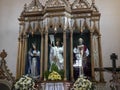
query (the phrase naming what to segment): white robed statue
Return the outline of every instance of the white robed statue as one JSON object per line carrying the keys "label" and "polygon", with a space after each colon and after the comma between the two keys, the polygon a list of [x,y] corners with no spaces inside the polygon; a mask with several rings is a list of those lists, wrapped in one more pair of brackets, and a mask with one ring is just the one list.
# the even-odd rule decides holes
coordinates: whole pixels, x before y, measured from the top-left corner
{"label": "white robed statue", "polygon": [[81,38],[79,38],[78,42],[80,43],[77,45],[78,46],[74,48],[73,51],[75,54],[76,59],[74,65],[73,63],[73,67],[79,67],[80,68],[79,75],[83,75],[83,59],[84,55],[86,58],[89,54],[89,51],[83,43],[83,39]]}
{"label": "white robed statue", "polygon": [[40,61],[40,51],[36,49],[36,46],[33,42],[32,45],[32,49],[29,50],[28,54],[29,58],[28,56],[29,60],[29,65],[28,74],[30,74],[30,76],[34,78],[38,78],[40,73],[40,63],[39,65]]}
{"label": "white robed statue", "polygon": [[50,46],[50,64],[51,66],[54,62],[58,67],[58,69],[61,69],[59,70],[63,69],[64,64],[63,53],[63,46],[60,46],[60,41],[58,40],[57,39],[55,44],[55,42],[54,35],[49,35],[51,43]]}

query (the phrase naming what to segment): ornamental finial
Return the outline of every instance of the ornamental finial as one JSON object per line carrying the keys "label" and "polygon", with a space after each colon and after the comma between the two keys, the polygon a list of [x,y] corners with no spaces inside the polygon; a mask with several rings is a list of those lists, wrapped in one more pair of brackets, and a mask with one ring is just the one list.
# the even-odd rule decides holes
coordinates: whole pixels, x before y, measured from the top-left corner
{"label": "ornamental finial", "polygon": [[3,61],[7,56],[7,54],[4,49],[3,50],[0,54],[0,56],[2,59]]}

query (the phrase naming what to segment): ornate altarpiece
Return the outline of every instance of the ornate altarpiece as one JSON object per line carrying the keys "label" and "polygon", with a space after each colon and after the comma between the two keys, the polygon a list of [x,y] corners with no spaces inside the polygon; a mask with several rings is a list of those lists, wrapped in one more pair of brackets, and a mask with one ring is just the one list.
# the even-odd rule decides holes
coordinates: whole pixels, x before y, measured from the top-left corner
{"label": "ornate altarpiece", "polygon": [[13,84],[15,80],[15,79],[12,74],[8,68],[7,63],[5,59],[7,56],[7,54],[5,50],[4,49],[1,53],[0,51],[0,89],[5,90],[12,90]]}
{"label": "ornate altarpiece", "polygon": [[40,0],[32,0],[32,1],[29,5],[25,4],[24,9],[21,14],[19,18],[19,31],[18,48],[17,69],[16,78],[18,78],[22,75],[25,74],[26,64],[26,59],[29,48],[30,49],[32,41],[33,42],[37,42],[37,47],[40,51],[40,78],[42,81],[44,77],[44,73],[49,67],[49,46],[49,35],[53,34],[56,38],[60,38],[63,43],[64,49],[63,55],[64,57],[64,80],[74,80],[73,59],[74,58],[73,53],[73,48],[76,43],[78,38],[82,37],[85,41],[90,53],[89,60],[90,58],[90,68],[91,76],[92,80],[97,80],[97,78],[100,82],[104,82],[104,79],[103,72],[96,72],[95,73],[94,68],[98,67],[101,68],[103,67],[102,60],[101,42],[100,25],[100,14],[95,4],[95,0],[91,0],[91,3],[86,0],[75,0],[72,4],[67,0],[47,0],[44,6],[38,1]]}

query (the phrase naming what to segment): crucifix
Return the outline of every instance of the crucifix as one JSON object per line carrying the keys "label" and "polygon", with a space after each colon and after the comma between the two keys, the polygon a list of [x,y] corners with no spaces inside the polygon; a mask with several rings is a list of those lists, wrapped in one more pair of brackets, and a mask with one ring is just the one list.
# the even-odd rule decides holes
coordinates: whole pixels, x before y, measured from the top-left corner
{"label": "crucifix", "polygon": [[116,68],[116,61],[118,58],[118,56],[114,53],[113,52],[110,56],[110,58],[112,61],[112,65],[113,71],[112,76],[112,80],[110,80],[110,86],[111,90],[119,90],[119,84],[120,86],[119,77],[120,77],[119,74],[120,76],[119,70],[116,70],[120,68]]}
{"label": "crucifix", "polygon": [[118,56],[114,53],[113,52],[110,56],[110,58],[112,61],[112,65],[113,69],[116,69],[116,61],[118,58]]}

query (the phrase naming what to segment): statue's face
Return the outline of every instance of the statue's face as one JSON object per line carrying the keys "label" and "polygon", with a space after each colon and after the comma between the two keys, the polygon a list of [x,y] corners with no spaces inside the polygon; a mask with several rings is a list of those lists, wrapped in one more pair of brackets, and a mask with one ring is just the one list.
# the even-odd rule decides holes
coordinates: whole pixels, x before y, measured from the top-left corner
{"label": "statue's face", "polygon": [[79,38],[79,44],[82,44],[83,43],[83,39],[81,38]]}
{"label": "statue's face", "polygon": [[56,41],[56,45],[59,46],[59,41]]}

